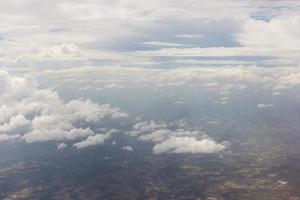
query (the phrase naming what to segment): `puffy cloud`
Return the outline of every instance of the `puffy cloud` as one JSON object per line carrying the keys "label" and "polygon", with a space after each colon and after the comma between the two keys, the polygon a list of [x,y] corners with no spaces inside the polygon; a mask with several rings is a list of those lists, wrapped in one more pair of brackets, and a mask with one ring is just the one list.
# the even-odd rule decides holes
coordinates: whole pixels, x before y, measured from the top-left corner
{"label": "puffy cloud", "polygon": [[153,147],[153,151],[155,154],[168,153],[216,153],[225,149],[226,145],[223,143],[218,143],[211,139],[207,138],[206,138],[199,140],[193,137],[170,137],[169,139],[165,140],[162,142],[157,144]]}
{"label": "puffy cloud", "polygon": [[[206,136],[204,132],[200,130],[193,131],[184,129],[186,125],[184,122],[184,126],[171,131],[170,127],[179,126],[183,124],[182,120],[174,124],[163,124],[160,126],[151,120],[147,122],[141,122],[132,127],[139,133],[131,136],[137,136],[137,139],[141,141],[154,143],[153,150],[154,154],[169,153],[215,153],[220,151],[226,148],[227,142],[219,143],[210,138]],[[197,140],[198,137],[201,137],[201,139]]]}
{"label": "puffy cloud", "polygon": [[0,107],[0,132],[6,133],[7,135],[2,135],[2,138],[11,139],[8,135],[20,134],[21,138],[30,143],[35,142],[43,142],[53,140],[76,140],[81,138],[85,138],[89,136],[95,135],[94,130],[87,126],[91,123],[95,125],[103,119],[112,119],[127,117],[128,115],[119,109],[107,104],[100,105],[89,100],[74,100],[66,102],[54,91],[46,89],[38,89],[37,86],[31,77],[16,77],[11,75],[4,71],[0,70],[0,103],[2,104]]}
{"label": "puffy cloud", "polygon": [[110,138],[111,134],[95,134],[97,135],[90,136],[85,140],[74,144],[72,145],[78,149],[86,148],[86,147],[102,144],[106,141],[104,140],[106,140]]}
{"label": "puffy cloud", "polygon": [[74,44],[68,43],[63,43],[59,45],[53,45],[55,46],[51,47],[48,53],[48,56],[53,57],[57,57],[74,56],[79,56],[80,54],[80,52],[79,47]]}
{"label": "puffy cloud", "polygon": [[22,115],[19,115],[15,116],[9,119],[9,122],[5,123],[4,124],[0,126],[0,132],[7,132],[16,131],[16,130],[24,127],[30,124],[30,121],[27,119]]}
{"label": "puffy cloud", "polygon": [[288,15],[286,16],[282,16],[276,17],[268,21],[250,19],[243,25],[242,30],[238,35],[238,39],[241,44],[245,46],[260,48],[258,47],[276,48],[280,48],[283,50],[288,50],[299,49],[300,41],[300,17],[295,15]]}
{"label": "puffy cloud", "polygon": [[133,151],[133,148],[130,146],[123,146],[122,149],[128,151]]}
{"label": "puffy cloud", "polygon": [[283,88],[284,90],[287,87],[291,87],[300,85],[300,72],[298,71],[294,72],[292,72],[287,75],[283,76],[280,77],[279,82]]}
{"label": "puffy cloud", "polygon": [[86,136],[95,135],[94,131],[90,130],[89,128],[85,129],[79,128],[80,129],[74,128],[69,130],[65,130],[60,127],[56,128],[52,128],[46,129],[48,128],[42,129],[34,129],[31,131],[23,135],[22,137],[25,141],[29,143],[36,142],[44,142],[52,140],[73,140],[88,137]]}

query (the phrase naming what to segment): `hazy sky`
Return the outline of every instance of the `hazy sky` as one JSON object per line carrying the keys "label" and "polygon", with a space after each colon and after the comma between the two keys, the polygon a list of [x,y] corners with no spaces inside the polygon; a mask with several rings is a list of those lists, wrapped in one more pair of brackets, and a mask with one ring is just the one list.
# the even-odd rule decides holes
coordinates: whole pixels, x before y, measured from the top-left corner
{"label": "hazy sky", "polygon": [[[78,149],[101,144],[111,139],[113,135],[121,133],[141,141],[153,143],[153,153],[215,153],[230,147],[229,142],[219,138],[213,138],[202,126],[218,125],[222,119],[239,120],[241,118],[229,118],[236,114],[245,113],[255,119],[255,113],[265,112],[269,115],[282,112],[282,116],[297,116],[289,106],[293,106],[299,97],[296,92],[300,84],[300,1],[213,0],[207,1],[154,0],[152,1],[116,0],[11,0],[0,2],[0,141],[44,142],[57,141],[57,148],[62,149],[71,146]],[[194,116],[203,123],[196,127],[188,121]],[[123,150],[134,151],[133,147],[125,145]]]}
{"label": "hazy sky", "polygon": [[254,65],[267,66],[297,66],[299,62],[300,34],[300,1],[283,0],[270,1],[224,0],[198,1],[193,0],[183,1],[154,0],[149,2],[141,0],[83,0],[12,0],[0,2],[0,61],[2,67],[27,68],[39,69],[61,67],[112,65],[147,67],[159,66],[163,67],[212,65]]}

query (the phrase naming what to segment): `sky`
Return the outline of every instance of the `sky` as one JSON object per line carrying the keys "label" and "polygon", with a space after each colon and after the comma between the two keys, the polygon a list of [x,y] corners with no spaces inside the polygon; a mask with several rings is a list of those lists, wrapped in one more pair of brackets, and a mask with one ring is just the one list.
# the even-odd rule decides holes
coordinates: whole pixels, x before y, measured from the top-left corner
{"label": "sky", "polygon": [[[0,2],[0,142],[15,141],[30,143],[55,141],[58,150],[69,148],[81,149],[113,141],[114,135],[121,134],[135,138],[140,141],[153,143],[153,154],[170,153],[215,153],[230,148],[230,141],[210,133],[202,127],[194,125],[199,122],[190,116],[198,115],[205,125],[221,124],[225,122],[215,116],[221,111],[233,115],[241,111],[254,118],[256,113],[266,111],[270,115],[284,110],[282,117],[288,115],[292,118],[289,100],[294,102],[300,97],[295,93],[300,87],[300,2],[287,0],[253,0],[217,0],[203,1],[189,0],[185,1],[171,0],[136,1],[132,0],[11,0]],[[135,151],[130,145],[121,147],[127,151]]]}
{"label": "sky", "polygon": [[43,70],[47,68],[62,68],[78,66],[93,66],[110,65],[144,67],[165,67],[211,65],[238,65],[279,66],[299,66],[299,59],[300,28],[299,10],[300,2],[287,0],[262,0],[258,1],[216,0],[205,2],[190,0],[184,2],[177,0],[156,0],[149,2],[133,0],[112,1],[104,0],[56,0],[52,1],[42,0],[14,0],[0,2],[0,43],[1,47],[0,56],[0,62],[2,67],[26,70]]}

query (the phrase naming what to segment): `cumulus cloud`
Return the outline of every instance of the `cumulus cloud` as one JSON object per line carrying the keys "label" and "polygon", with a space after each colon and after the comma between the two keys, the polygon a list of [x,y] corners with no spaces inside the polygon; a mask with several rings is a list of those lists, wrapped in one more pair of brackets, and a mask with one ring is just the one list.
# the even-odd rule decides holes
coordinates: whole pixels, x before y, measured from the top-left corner
{"label": "cumulus cloud", "polygon": [[300,35],[299,37],[300,29],[300,17],[293,15],[288,15],[284,16],[279,16],[274,18],[269,21],[250,19],[242,26],[242,31],[238,35],[238,40],[242,45],[250,47],[263,48],[280,48],[284,50],[290,50],[299,49],[300,41]]}
{"label": "cumulus cloud", "polygon": [[72,145],[78,149],[86,148],[86,147],[102,144],[106,141],[104,140],[106,140],[110,138],[111,134],[95,134],[97,135],[90,136],[85,140],[74,144]]}
{"label": "cumulus cloud", "polygon": [[[279,82],[282,85],[276,86],[279,87],[281,86],[282,89],[285,89],[287,87],[299,86],[300,84],[300,72],[298,71],[294,72],[291,72],[288,74],[280,77]],[[279,89],[281,88],[276,88]]]}
{"label": "cumulus cloud", "polygon": [[[139,141],[150,142],[154,144],[153,149],[154,154],[169,153],[216,153],[226,148],[228,142],[218,143],[211,138],[207,137],[205,133],[201,130],[187,130],[184,128],[186,124],[184,123],[183,127],[176,128],[175,130],[174,127],[182,125],[183,124],[182,120],[174,124],[163,124],[159,125],[152,121],[146,122],[141,122],[135,125],[133,128],[139,134],[135,134],[131,136],[136,136]],[[200,140],[196,139],[200,137],[202,138]],[[171,127],[173,127],[174,130],[171,130]]]}
{"label": "cumulus cloud", "polygon": [[33,130],[29,132],[22,136],[22,139],[29,143],[36,142],[44,142],[52,140],[74,140],[87,137],[96,134],[92,130],[88,128],[84,129],[80,128],[79,129],[75,128],[68,130],[63,130],[63,128],[62,127],[56,128],[51,127],[47,128],[41,128],[43,129],[36,128],[36,130],[33,126]]}
{"label": "cumulus cloud", "polygon": [[52,46],[49,50],[48,52],[48,56],[53,57],[57,57],[74,56],[79,56],[80,54],[80,52],[79,47],[74,44],[70,43],[63,43],[61,44]]}
{"label": "cumulus cloud", "polygon": [[218,143],[211,139],[205,138],[206,139],[197,140],[196,138],[192,137],[170,137],[169,139],[165,140],[162,142],[157,144],[153,147],[153,151],[155,154],[168,153],[216,153],[225,149],[226,145],[221,143]]}
{"label": "cumulus cloud", "polygon": [[36,142],[43,142],[53,140],[75,140],[92,136],[96,134],[94,130],[88,126],[90,123],[95,125],[103,119],[109,119],[111,120],[119,118],[127,117],[128,115],[119,109],[107,104],[100,105],[89,100],[73,100],[66,102],[54,91],[47,89],[38,89],[36,84],[32,77],[15,77],[4,71],[0,70],[0,128],[0,133],[6,133],[2,136],[3,140],[13,139],[16,138],[16,133],[21,134],[17,136],[20,137],[29,143]]}
{"label": "cumulus cloud", "polygon": [[16,130],[26,126],[30,124],[30,121],[27,119],[22,115],[16,115],[18,116],[11,117],[8,122],[3,124],[3,125],[0,126],[0,132],[7,132],[16,131]]}

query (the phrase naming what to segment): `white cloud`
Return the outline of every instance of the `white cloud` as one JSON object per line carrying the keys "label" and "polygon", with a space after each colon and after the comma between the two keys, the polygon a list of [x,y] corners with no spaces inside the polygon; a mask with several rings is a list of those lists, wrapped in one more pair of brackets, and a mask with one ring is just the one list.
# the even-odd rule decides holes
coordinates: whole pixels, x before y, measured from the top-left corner
{"label": "white cloud", "polygon": [[[153,121],[147,122],[140,122],[134,126],[134,130],[138,132],[138,134],[131,134],[131,136],[137,136],[138,140],[146,142],[150,142],[154,144],[153,149],[154,154],[169,153],[215,153],[225,149],[227,142],[218,143],[212,139],[207,137],[202,130],[197,130],[193,131],[185,129],[186,125],[184,122],[180,121],[177,123],[167,124],[169,125],[163,124],[162,126],[158,126],[157,124],[149,126],[149,124],[153,124]],[[169,126],[173,127],[176,126],[183,126],[174,130],[170,130]],[[198,137],[201,137],[201,139],[197,140]],[[152,127],[154,128],[147,128]]]}
{"label": "white cloud", "polygon": [[193,46],[188,44],[174,43],[167,42],[153,41],[149,41],[147,42],[143,42],[144,45],[154,46],[169,47],[184,47]]}
{"label": "white cloud", "polygon": [[84,129],[80,128],[79,129],[75,128],[73,128],[69,130],[65,130],[61,127],[57,126],[60,128],[55,128],[51,127],[43,129],[33,128],[33,130],[23,135],[22,137],[25,141],[29,143],[36,142],[44,142],[52,140],[74,140],[87,137],[95,134],[94,131],[93,131],[88,128]]}
{"label": "white cloud", "polygon": [[48,51],[47,56],[54,57],[58,57],[75,56],[79,56],[80,54],[80,52],[79,47],[74,44],[68,43],[63,43],[61,44],[52,46]]}
{"label": "white cloud", "polygon": [[169,137],[172,132],[170,130],[166,129],[163,129],[159,130],[152,132],[149,134],[145,134],[145,133],[137,138],[139,139],[137,140],[144,141],[160,142],[162,141]]}
{"label": "white cloud", "polygon": [[130,146],[123,146],[122,149],[128,151],[133,151],[133,148]]}
{"label": "white cloud", "polygon": [[[0,51],[0,62],[16,67],[40,68],[44,66],[54,67],[59,64],[65,66],[77,66],[89,63],[94,60],[109,60],[118,64],[131,65],[135,62],[140,66],[152,65],[155,61],[151,55],[146,55],[143,59],[140,54],[135,52],[137,44],[149,41],[153,45],[178,47],[187,46],[180,43],[182,39],[190,39],[192,46],[215,46],[220,48],[207,48],[178,50],[170,49],[165,49],[150,54],[179,56],[200,55],[220,56],[257,55],[261,56],[270,55],[286,57],[292,53],[294,58],[299,52],[287,52],[283,49],[269,49],[264,47],[274,46],[274,41],[278,41],[280,47],[295,47],[298,43],[298,25],[299,2],[293,1],[280,1],[272,2],[267,0],[257,1],[213,0],[204,4],[196,0],[191,0],[186,4],[179,0],[170,1],[164,0],[153,0],[150,5],[145,1],[125,0],[121,1],[95,0],[78,1],[64,0],[51,2],[43,0],[27,0],[25,4],[17,0],[13,0],[9,2],[0,1],[0,31],[1,35],[0,46],[6,51]],[[235,44],[237,34],[239,36],[238,41],[245,47],[251,47],[264,44],[258,48],[226,48],[227,43]],[[252,16],[267,18],[272,18],[269,22],[256,19]],[[119,51],[124,48],[132,50],[130,54]],[[224,43],[220,42],[219,38],[224,36]],[[170,37],[174,39],[173,43],[168,43]],[[206,40],[197,41],[204,36]],[[258,41],[252,38],[257,35]],[[30,13],[25,11],[30,9]]]}
{"label": "white cloud", "polygon": [[9,120],[9,122],[5,123],[2,125],[0,125],[0,132],[7,132],[16,131],[16,129],[23,128],[28,125],[29,125],[30,121],[27,119],[22,115],[16,115],[18,116],[11,117]]}
{"label": "white cloud", "polygon": [[193,39],[197,39],[205,37],[203,36],[205,35],[197,34],[179,34],[175,35],[177,37],[182,38]]}
{"label": "white cloud", "polygon": [[[300,85],[299,80],[300,71],[299,68],[291,67],[270,67],[268,68],[256,66],[246,66],[241,65],[237,66],[229,66],[217,67],[213,66],[199,67],[172,68],[168,69],[156,68],[120,67],[91,67],[57,70],[58,71],[49,70],[42,75],[42,78],[49,77],[60,77],[64,79],[71,76],[75,77],[96,76],[100,79],[107,79],[107,77],[114,82],[120,81],[125,88],[135,87],[137,84],[141,87],[147,87],[151,86],[154,90],[155,88],[174,87],[190,87],[207,88],[206,91],[213,91],[217,92],[223,96],[227,96],[234,92],[254,88],[263,88],[268,90],[277,91],[289,90]],[[157,93],[154,98],[157,99]]]}
{"label": "white cloud", "polygon": [[278,91],[276,91],[271,94],[274,96],[278,96],[282,95],[282,93]]}
{"label": "white cloud", "polygon": [[177,101],[173,103],[179,105],[177,104],[181,105],[179,104],[184,104],[184,102],[180,100]]}
{"label": "white cloud", "polygon": [[258,109],[259,108],[263,108],[272,107],[275,105],[273,104],[257,104]]}
{"label": "white cloud", "polygon": [[75,140],[96,134],[90,127],[78,127],[81,123],[85,126],[91,123],[95,125],[103,119],[112,119],[127,117],[128,115],[119,109],[107,104],[100,105],[89,100],[73,100],[65,103],[56,92],[46,89],[38,89],[31,77],[16,77],[11,75],[4,71],[0,70],[0,103],[2,104],[0,107],[0,131],[10,135],[18,133],[22,139],[29,143],[36,142],[43,142],[51,140]]}
{"label": "white cloud", "polygon": [[300,17],[295,15],[289,15],[287,16],[281,16],[274,18],[269,21],[264,21],[260,20],[250,19],[243,25],[242,30],[238,35],[238,41],[244,46],[259,48],[265,48],[265,47],[269,48],[280,49],[285,51],[297,49],[299,53],[300,39]]}
{"label": "white cloud", "polygon": [[8,141],[17,139],[21,136],[19,135],[12,135],[4,134],[0,134],[0,142],[3,141]]}
{"label": "white cloud", "polygon": [[287,87],[291,87],[300,85],[300,71],[295,71],[297,72],[292,72],[284,76],[281,76],[279,80],[279,84],[281,84],[277,86],[278,88],[276,89],[279,89],[283,87],[286,87],[282,89],[285,89]]}
{"label": "white cloud", "polygon": [[106,140],[110,138],[111,134],[97,134],[93,136],[90,136],[85,140],[74,144],[72,145],[78,149],[86,148],[86,147],[102,144],[106,141],[104,140]]}
{"label": "white cloud", "polygon": [[152,121],[146,121],[140,122],[134,125],[133,128],[134,131],[142,131],[140,132],[152,131],[159,128],[165,127],[165,125],[163,124],[158,124],[155,122],[151,120]]}
{"label": "white cloud", "polygon": [[206,138],[199,140],[193,137],[170,137],[169,139],[165,140],[162,142],[157,144],[153,147],[153,151],[155,154],[170,153],[216,153],[225,149],[227,145],[219,143],[218,143],[211,139],[207,138]]}
{"label": "white cloud", "polygon": [[113,88],[118,89],[122,89],[124,86],[120,84],[114,83],[110,83],[112,84],[105,85],[104,88],[113,89]]}
{"label": "white cloud", "polygon": [[57,148],[58,150],[63,149],[67,147],[67,144],[63,143],[61,143],[57,145]]}

